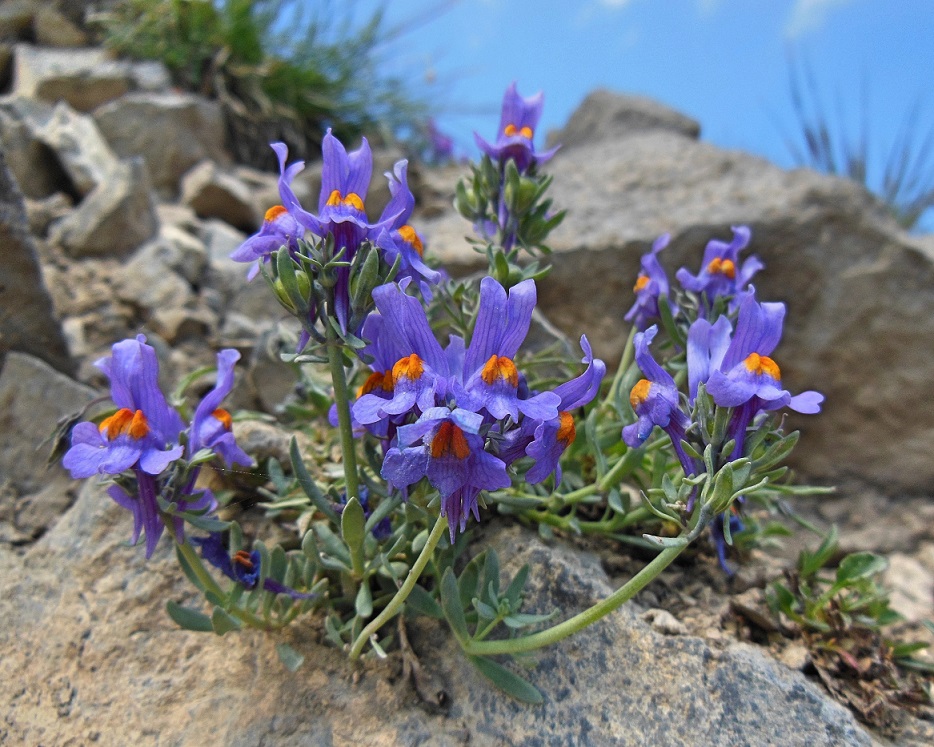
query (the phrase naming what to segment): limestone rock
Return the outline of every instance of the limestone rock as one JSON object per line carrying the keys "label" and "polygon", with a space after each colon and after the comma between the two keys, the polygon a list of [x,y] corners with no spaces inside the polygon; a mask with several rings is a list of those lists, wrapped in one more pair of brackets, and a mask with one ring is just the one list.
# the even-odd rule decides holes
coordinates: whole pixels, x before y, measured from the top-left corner
{"label": "limestone rock", "polygon": [[210,161],[204,161],[193,168],[183,176],[180,202],[192,208],[200,218],[217,218],[245,232],[254,232],[259,226],[261,219],[254,204],[253,194],[246,184],[231,174],[221,171],[216,164]]}
{"label": "limestone rock", "polygon": [[165,92],[172,87],[171,75],[165,65],[161,61],[147,60],[132,63],[130,72],[134,91],[145,92]]}
{"label": "limestone rock", "polygon": [[103,106],[94,112],[95,119],[105,138],[116,153],[123,158],[141,154],[149,168],[154,187],[164,196],[173,197],[178,193],[180,177],[201,161],[207,159],[225,165],[230,161],[224,147],[225,133],[222,110],[217,103],[192,94],[139,92],[130,94]]}
{"label": "limestone rock", "polygon": [[17,44],[14,51],[14,72],[13,93],[24,97],[41,99],[52,103],[63,100],[78,111],[88,112],[105,103],[121,96],[130,89],[129,64],[111,59],[105,50],[96,48],[75,48],[69,49],[37,47],[27,44]]}
{"label": "limestone rock", "polygon": [[67,475],[61,467],[55,466],[47,472],[46,461],[52,445],[46,441],[52,436],[60,419],[82,409],[96,395],[93,390],[74,381],[33,356],[21,353],[12,352],[7,355],[0,377],[0,483],[8,482],[21,494],[39,491],[54,477],[61,477]]}
{"label": "limestone rock", "polygon": [[84,196],[107,181],[112,173],[117,169],[119,161],[104,139],[91,116],[78,114],[65,103],[56,104],[52,117],[36,130],[37,138],[53,152],[79,195]]}
{"label": "limestone rock", "polygon": [[[934,489],[934,429],[934,400],[929,396],[930,362],[934,355],[934,259],[894,223],[883,206],[856,183],[803,170],[786,171],[747,154],[722,150],[669,132],[656,131],[575,147],[573,152],[559,152],[552,163],[554,204],[571,212],[552,237],[554,271],[539,285],[539,300],[547,316],[574,340],[583,331],[612,368],[618,360],[629,330],[622,318],[634,300],[632,289],[640,258],[658,235],[670,231],[673,241],[659,257],[671,277],[680,265],[697,272],[705,243],[713,238],[730,239],[730,225],[745,224],[753,229],[749,252],[758,254],[767,266],[754,280],[761,300],[782,300],[788,305],[783,342],[776,355],[786,387],[793,392],[816,388],[828,398],[820,416],[794,418],[793,425],[802,429],[802,442],[795,454],[797,468],[811,478],[837,480],[849,475],[883,486],[888,491]],[[421,225],[430,249],[455,274],[477,269],[477,257],[462,240],[471,227],[451,212]]]}
{"label": "limestone rock", "polygon": [[160,239],[156,239],[141,247],[130,259],[122,272],[117,276],[115,292],[118,297],[140,309],[146,318],[158,311],[184,308],[194,300],[191,285],[174,270],[182,260],[182,255],[175,245]]}
{"label": "limestone rock", "polygon": [[65,249],[72,257],[109,256],[124,256],[151,238],[159,230],[146,166],[142,159],[134,158],[119,162],[107,181],[96,188],[83,200],[76,210],[53,229],[51,240]]}
{"label": "limestone rock", "polygon": [[35,236],[45,236],[52,223],[67,216],[74,209],[71,199],[65,194],[59,192],[41,200],[24,199],[30,232]]}
{"label": "limestone rock", "polygon": [[0,144],[5,153],[8,166],[26,197],[37,199],[44,198],[64,188],[69,188],[68,179],[54,153],[36,137],[36,130],[41,127],[52,117],[53,107],[46,103],[18,97],[6,96],[0,98]]}
{"label": "limestone rock", "polygon": [[[313,627],[300,623],[283,634],[233,633],[223,638],[177,630],[164,612],[165,599],[198,603],[174,563],[166,537],[148,563],[141,548],[125,547],[133,521],[90,480],[63,518],[22,556],[1,556],[7,571],[0,579],[0,677],[17,685],[0,691],[0,706],[8,736],[17,744],[109,741],[105,735],[119,734],[122,743],[141,744],[344,744],[391,745],[404,744],[599,744],[770,745],[779,737],[787,745],[870,745],[873,741],[848,712],[798,672],[791,672],[748,645],[733,644],[718,652],[696,637],[659,635],[638,619],[638,610],[628,605],[578,636],[543,651],[528,675],[540,688],[546,702],[537,708],[519,704],[496,690],[466,662],[447,630],[434,621],[420,621],[409,634],[423,665],[449,697],[447,713],[420,709],[398,670],[397,654],[386,663],[370,662],[353,669],[339,651],[318,645]],[[596,558],[558,547],[546,549],[531,532],[517,528],[490,533],[489,545],[522,549],[508,570],[530,562],[533,606],[548,611],[559,605],[567,615],[611,591]],[[304,666],[292,674],[275,661],[275,645],[285,640],[306,658]],[[22,647],[22,629],[31,630],[30,647]]]}
{"label": "limestone rock", "polygon": [[695,140],[700,134],[700,123],[649,98],[621,94],[605,89],[598,89],[589,93],[561,131],[549,133],[547,140],[549,147],[560,144],[565,149],[579,145],[620,138],[639,132],[658,130],[669,131]]}
{"label": "limestone rock", "polygon": [[9,39],[24,39],[31,30],[38,3],[34,0],[11,0],[0,4],[0,38]]}
{"label": "limestone rock", "polygon": [[194,286],[200,285],[204,278],[208,262],[207,249],[202,241],[192,234],[176,225],[168,224],[161,224],[158,236],[165,241],[159,244],[166,249],[173,248],[172,257],[164,259],[165,263]]}
{"label": "limestone rock", "polygon": [[22,196],[15,181],[6,166],[4,152],[0,149],[0,247],[2,247],[3,269],[0,281],[0,367],[8,351],[19,350],[40,357],[60,370],[71,372],[74,368],[67,351],[63,335],[42,276],[34,242],[30,234]]}
{"label": "limestone rock", "polygon": [[87,34],[53,7],[43,6],[37,10],[33,19],[33,27],[36,41],[38,45],[52,47],[81,47],[87,44]]}

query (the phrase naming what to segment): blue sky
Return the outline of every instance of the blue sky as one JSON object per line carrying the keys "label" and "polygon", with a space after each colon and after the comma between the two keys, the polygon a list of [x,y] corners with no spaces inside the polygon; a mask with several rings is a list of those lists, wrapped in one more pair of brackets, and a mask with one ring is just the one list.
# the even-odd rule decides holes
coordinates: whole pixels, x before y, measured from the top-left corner
{"label": "blue sky", "polygon": [[[440,106],[439,123],[470,156],[474,154],[471,132],[475,129],[492,138],[503,89],[515,79],[524,96],[543,89],[547,101],[540,131],[561,126],[589,91],[599,86],[652,97],[700,121],[703,139],[718,145],[750,151],[783,166],[793,165],[782,134],[795,132],[789,85],[789,59],[806,60],[812,68],[832,121],[845,123],[854,137],[860,132],[863,90],[868,92],[869,143],[881,156],[894,142],[911,106],[922,101],[921,132],[934,128],[934,0],[578,0],[456,0],[430,20],[416,21],[444,0],[396,0],[387,4],[387,21],[411,28],[393,46],[394,63],[427,87]],[[363,12],[373,3],[362,2],[357,8]]]}

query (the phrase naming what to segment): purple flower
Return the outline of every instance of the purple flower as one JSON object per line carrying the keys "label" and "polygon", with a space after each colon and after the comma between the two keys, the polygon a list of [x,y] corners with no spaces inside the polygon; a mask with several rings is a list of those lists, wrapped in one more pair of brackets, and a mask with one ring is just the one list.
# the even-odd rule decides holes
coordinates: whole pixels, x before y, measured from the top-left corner
{"label": "purple flower", "polygon": [[479,148],[493,160],[503,164],[510,159],[514,161],[519,172],[524,174],[533,163],[537,165],[549,161],[558,149],[558,147],[542,152],[536,152],[533,142],[535,131],[542,113],[544,95],[540,92],[528,98],[523,98],[518,93],[514,81],[507,89],[504,96],[499,127],[496,140],[492,145],[475,133],[475,139]]}
{"label": "purple flower", "polygon": [[[180,443],[186,426],[179,414],[169,406],[158,384],[159,367],[155,351],[141,336],[114,344],[111,356],[95,363],[110,379],[112,399],[119,409],[98,426],[91,422],[80,422],[72,431],[72,445],[63,458],[63,464],[76,479],[98,474],[118,476],[132,470],[136,487],[135,496],[120,485],[111,486],[107,492],[115,502],[131,511],[134,517],[133,543],[137,542],[142,530],[146,533],[146,557],[151,556],[167,522],[171,519],[177,543],[184,542],[184,522],[181,516],[164,514],[160,508],[159,495],[176,504],[179,512],[194,511],[202,513],[213,511],[217,504],[211,491],[195,489],[198,469],[191,470],[183,484],[173,484],[175,472],[165,474],[169,465],[182,457],[185,450]],[[199,405],[188,433],[189,459],[201,448],[211,448],[229,463],[253,464],[253,460],[237,446],[230,431],[230,415],[217,407],[233,385],[233,365],[240,356],[235,350],[223,350],[218,355],[218,383]]]}
{"label": "purple flower", "polygon": [[[658,260],[657,254],[668,245],[671,235],[666,233],[658,237],[653,244],[650,252],[643,255],[641,259],[641,270],[634,287],[636,301],[624,318],[635,325],[637,329],[644,330],[649,320],[656,319],[660,316],[659,305],[659,297],[669,298],[669,285],[665,271]],[[672,306],[672,313],[676,313],[677,309]]]}
{"label": "purple flower", "polygon": [[430,303],[433,296],[431,286],[440,283],[443,274],[427,266],[423,261],[424,245],[422,238],[408,222],[414,207],[414,200],[407,182],[407,161],[400,161],[396,166],[393,174],[386,173],[392,198],[400,195],[399,204],[403,205],[402,211],[396,214],[394,208],[390,211],[396,215],[391,220],[390,224],[381,229],[376,239],[376,244],[383,252],[384,261],[391,266],[399,259],[400,265],[396,277],[398,283],[408,279],[416,281],[425,301]]}
{"label": "purple flower", "polygon": [[[426,476],[441,494],[443,511],[449,519],[452,533],[465,526],[469,513],[477,513],[478,491],[509,486],[506,464],[522,456],[534,441],[543,463],[534,474],[543,479],[555,468],[561,452],[573,438],[573,419],[558,412],[559,405],[571,410],[594,398],[605,370],[603,362],[594,360],[585,337],[582,341],[589,369],[580,377],[559,387],[555,392],[530,393],[513,360],[529,329],[537,295],[533,280],[523,281],[508,292],[489,276],[481,282],[479,309],[470,345],[453,335],[446,349],[437,342],[421,303],[393,283],[373,290],[377,312],[366,321],[366,337],[372,341],[364,351],[373,358],[373,372],[352,408],[353,418],[374,433],[390,439],[381,474],[394,486],[403,489]],[[501,446],[498,457],[485,450],[488,436]]]}
{"label": "purple flower", "polygon": [[[763,263],[754,255],[749,257],[740,266],[738,254],[748,245],[751,233],[747,226],[733,226],[733,240],[728,244],[718,240],[711,240],[707,245],[704,252],[701,271],[695,276],[690,274],[686,268],[679,269],[675,275],[685,290],[706,294],[708,302],[719,296],[734,297],[743,292],[754,274],[764,267]],[[735,303],[730,308],[736,308]]]}
{"label": "purple flower", "polygon": [[585,354],[582,362],[588,366],[580,376],[558,386],[553,392],[560,398],[558,418],[539,422],[534,431],[534,438],[524,452],[536,461],[526,475],[526,480],[532,484],[540,483],[554,470],[556,477],[556,483],[560,484],[562,476],[559,460],[564,451],[575,440],[576,432],[573,416],[570,411],[588,404],[597,394],[606,371],[605,362],[593,357],[592,350],[586,336],[582,336],[580,343]]}
{"label": "purple flower", "polygon": [[305,229],[292,213],[302,210],[291,188],[292,179],[304,168],[304,162],[297,162],[286,168],[287,148],[283,143],[276,143],[271,145],[277,156],[280,168],[279,189],[283,204],[274,206],[266,211],[263,224],[258,233],[248,239],[229,256],[232,260],[240,262],[257,262],[247,274],[247,279],[251,280],[258,274],[261,262],[268,262],[272,254],[276,252],[283,246],[288,246],[292,253],[298,253],[298,240],[304,236]]}
{"label": "purple flower", "polygon": [[112,398],[119,410],[99,424],[84,421],[75,426],[72,435],[72,446],[64,456],[63,464],[71,473],[73,478],[84,478],[99,474],[117,475],[135,466],[148,475],[158,475],[183,454],[183,447],[179,445],[179,437],[184,425],[178,413],[168,405],[158,385],[158,361],[154,349],[145,343],[145,337],[141,335],[134,340],[127,340],[114,344],[111,357],[98,360],[95,365],[110,378]]}
{"label": "purple flower", "polygon": [[630,403],[637,417],[637,422],[623,428],[622,436],[625,443],[634,448],[643,445],[656,425],[668,433],[686,475],[696,474],[696,464],[683,450],[681,442],[685,437],[690,420],[680,407],[680,396],[674,380],[670,374],[656,362],[648,348],[659,330],[654,325],[644,332],[637,333],[634,340],[635,360],[646,377],[637,382],[630,392]]}
{"label": "purple flower", "polygon": [[718,406],[735,408],[729,428],[729,435],[737,440],[733,458],[742,456],[746,428],[756,413],[787,407],[800,413],[811,414],[818,413],[824,396],[813,390],[793,396],[782,387],[780,368],[770,356],[781,338],[785,306],[781,303],[757,303],[753,290],[744,297],[740,306],[736,330],[717,370],[711,371],[706,389]]}
{"label": "purple flower", "polygon": [[426,476],[442,496],[442,514],[448,517],[451,539],[453,543],[458,528],[463,532],[470,512],[479,521],[477,499],[481,490],[493,490],[507,487],[512,483],[502,460],[485,451],[483,438],[477,434],[483,419],[479,414],[464,410],[435,407],[423,413],[416,423],[400,427],[398,431],[398,446],[388,449],[380,474],[394,487],[404,488]]}
{"label": "purple flower", "polygon": [[240,353],[233,349],[223,349],[217,355],[218,369],[215,387],[206,394],[196,409],[192,422],[189,443],[189,458],[203,448],[210,449],[221,456],[228,466],[236,464],[251,466],[256,462],[236,444],[232,431],[232,422],[230,413],[218,406],[230,392],[234,383],[234,366],[240,357]]}
{"label": "purple flower", "polygon": [[708,382],[712,372],[719,369],[731,341],[732,326],[727,316],[721,315],[714,324],[703,318],[696,319],[691,325],[688,332],[686,353],[689,389],[689,401],[693,404],[696,398],[699,384]]}
{"label": "purple flower", "polygon": [[[260,578],[261,562],[260,553],[255,550],[251,552],[241,550],[230,556],[224,546],[221,534],[214,532],[205,537],[192,537],[191,542],[200,546],[202,557],[229,578],[241,584],[248,590],[255,588]],[[285,594],[296,600],[312,598],[315,594],[299,592],[271,578],[266,578],[263,582],[263,590],[276,594]]]}

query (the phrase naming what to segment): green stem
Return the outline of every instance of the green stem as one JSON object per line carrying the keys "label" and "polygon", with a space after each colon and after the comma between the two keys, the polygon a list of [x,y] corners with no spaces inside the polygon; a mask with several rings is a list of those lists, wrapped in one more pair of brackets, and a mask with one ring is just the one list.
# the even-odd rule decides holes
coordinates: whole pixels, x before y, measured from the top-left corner
{"label": "green stem", "polygon": [[334,329],[328,323],[327,328],[327,346],[329,366],[334,390],[334,396],[339,425],[347,501],[354,497],[359,498],[358,473],[346,378],[343,362],[343,355]]}
{"label": "green stem", "polygon": [[637,329],[633,326],[627,339],[618,368],[606,397],[605,402],[613,402],[622,380],[630,366],[634,355],[634,339]]}
{"label": "green stem", "polygon": [[467,641],[463,647],[467,655],[487,655],[512,654],[535,650],[555,643],[587,627],[618,608],[645,587],[685,549],[686,545],[679,547],[670,547],[665,549],[637,574],[615,592],[599,603],[579,614],[563,622],[532,635],[512,639],[489,641]]}
{"label": "green stem", "polygon": [[448,526],[447,517],[439,516],[421,552],[410,570],[405,580],[395,595],[377,617],[372,620],[361,632],[354,642],[350,652],[350,658],[354,660],[358,659],[367,641],[389,620],[401,610],[402,606],[414,587],[426,565],[432,557],[434,550]]}

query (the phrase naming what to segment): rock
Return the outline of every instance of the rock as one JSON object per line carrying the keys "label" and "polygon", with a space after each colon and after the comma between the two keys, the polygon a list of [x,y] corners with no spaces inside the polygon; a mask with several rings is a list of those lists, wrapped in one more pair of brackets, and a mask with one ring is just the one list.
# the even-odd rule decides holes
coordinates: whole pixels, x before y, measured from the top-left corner
{"label": "rock", "polygon": [[37,47],[27,44],[17,44],[14,50],[14,69],[13,94],[29,98],[35,98],[54,103],[62,99],[78,111],[87,112],[126,93],[129,89],[130,80],[129,64],[111,59],[105,50],[94,48],[80,48],[66,49]]}
{"label": "rock", "polygon": [[130,259],[124,269],[116,279],[115,295],[140,309],[145,319],[160,310],[180,309],[193,302],[194,296],[192,289],[188,282],[174,270],[181,260],[181,253],[175,245],[161,239],[156,239],[141,247]]}
{"label": "rock", "polygon": [[171,257],[167,257],[162,261],[194,286],[200,285],[204,278],[208,263],[207,249],[202,241],[190,233],[175,225],[169,224],[162,224],[159,231],[159,237],[164,240],[160,245],[164,252],[169,247],[175,247]]}
{"label": "rock", "polygon": [[12,525],[13,535],[9,541],[19,544],[35,540],[51,527],[74,501],[74,484],[63,474],[57,479],[51,480],[37,492],[17,497],[13,508]]}
{"label": "rock", "polygon": [[35,236],[45,236],[51,223],[67,216],[74,208],[69,196],[59,192],[40,200],[25,199],[25,205],[30,232]]}
{"label": "rock", "polygon": [[882,578],[882,584],[890,593],[890,603],[893,609],[905,617],[908,622],[918,622],[934,617],[934,574],[917,559],[903,553],[896,552],[888,556],[889,565]]}
{"label": "rock", "polygon": [[[412,626],[409,637],[425,668],[448,695],[447,713],[422,709],[398,672],[398,654],[385,663],[367,662],[353,669],[341,652],[318,645],[316,630],[303,622],[276,636],[248,630],[221,638],[177,630],[164,611],[165,599],[198,604],[175,564],[167,537],[147,563],[141,547],[125,547],[132,525],[130,517],[89,480],[63,518],[20,557],[1,556],[7,572],[0,576],[0,678],[17,686],[0,690],[0,704],[7,736],[17,744],[105,741],[103,734],[119,734],[121,742],[131,744],[165,743],[282,744],[452,745],[477,744],[774,744],[777,733],[787,745],[871,745],[872,740],[847,711],[801,675],[767,659],[757,648],[735,643],[718,652],[691,636],[663,636],[653,632],[628,605],[581,634],[541,652],[537,665],[523,674],[535,681],[546,700],[534,708],[505,697],[474,670],[444,627],[425,619]],[[515,528],[488,533],[489,543],[501,549],[523,548],[507,570],[530,561],[533,607],[548,611],[560,605],[566,615],[612,591],[596,559],[561,547],[547,548],[529,531]],[[292,674],[276,662],[275,644],[286,641],[306,658],[303,668]],[[31,631],[29,649],[22,647],[22,629]],[[159,708],[138,705],[158,701]]]}
{"label": "rock", "polygon": [[[54,477],[68,477],[63,469],[57,465],[47,472],[46,461],[51,449],[50,439],[60,419],[80,410],[92,400],[96,393],[91,389],[54,370],[46,363],[30,355],[12,352],[7,355],[0,377],[0,483],[8,482],[20,495],[40,491]],[[53,497],[46,496],[45,501],[55,501]]]}
{"label": "rock", "polygon": [[[123,158],[141,154],[149,167],[154,187],[164,196],[171,198],[177,194],[182,175],[204,159],[226,165],[230,160],[224,148],[225,132],[222,110],[217,103],[192,94],[170,93],[140,93],[130,94],[103,106],[94,112],[95,119],[105,138],[116,153]],[[153,131],[159,133],[158,139],[152,136]]]}
{"label": "rock", "polygon": [[700,123],[649,98],[618,93],[605,89],[598,89],[589,93],[561,131],[548,133],[548,148],[560,144],[564,149],[605,140],[615,140],[635,133],[659,130],[667,131],[697,140],[700,133]]}
{"label": "rock", "polygon": [[35,131],[51,118],[54,108],[46,103],[15,97],[0,97],[0,144],[4,150],[9,168],[26,197],[41,199],[63,189],[70,190],[71,186],[54,153],[36,137]]}
{"label": "rock", "polygon": [[134,91],[147,92],[166,92],[172,85],[171,76],[165,65],[160,61],[145,61],[133,62],[130,71]]}
{"label": "rock", "polygon": [[[673,241],[660,257],[670,276],[683,264],[696,273],[704,246],[711,238],[730,239],[730,225],[745,224],[752,228],[751,252],[761,256],[767,268],[754,279],[761,300],[784,300],[788,305],[783,342],[774,356],[790,392],[817,389],[827,397],[820,416],[794,418],[790,423],[803,434],[793,465],[809,479],[835,481],[850,476],[879,485],[889,492],[934,490],[934,428],[934,400],[930,396],[930,361],[934,358],[934,259],[894,223],[884,206],[855,183],[805,170],[786,171],[745,153],[725,151],[669,132],[655,131],[573,148],[573,153],[558,153],[550,166],[556,177],[552,193],[555,206],[570,208],[570,216],[551,236],[553,272],[539,284],[539,302],[547,317],[574,340],[585,331],[599,355],[615,368],[629,331],[622,318],[634,300],[632,288],[641,257],[658,235],[670,231]],[[462,241],[470,226],[450,211],[443,217],[420,224],[430,249],[454,275],[477,269],[478,256]]]}
{"label": "rock", "polygon": [[688,631],[685,625],[682,623],[669,612],[662,609],[648,609],[638,617],[649,624],[654,632],[664,635],[687,635]]}
{"label": "rock", "polygon": [[[233,422],[233,431],[238,445],[257,460],[260,465],[264,465],[269,458],[274,458],[280,462],[287,471],[291,472],[290,447],[291,438],[295,437],[303,454],[310,451],[310,440],[306,434],[284,429],[276,425],[256,420],[244,420]],[[310,469],[314,469],[314,465],[310,460],[306,460],[306,464]]]}
{"label": "rock", "polygon": [[146,167],[142,159],[134,158],[119,162],[110,179],[92,191],[71,215],[55,226],[50,237],[53,242],[62,246],[70,256],[77,258],[96,256],[124,256],[151,238],[159,230]]}
{"label": "rock", "polygon": [[231,174],[222,172],[214,162],[204,161],[193,168],[182,177],[180,202],[193,209],[200,218],[217,218],[243,231],[250,233],[256,230],[262,221],[255,206],[252,192],[244,183]]}
{"label": "rock", "polygon": [[284,363],[281,359],[280,353],[294,351],[300,328],[293,317],[279,323],[267,325],[258,335],[249,359],[246,379],[254,397],[263,411],[271,413],[277,412],[289,396],[294,394],[299,378],[297,365]]}
{"label": "rock", "polygon": [[36,11],[33,21],[33,26],[36,43],[41,46],[56,47],[82,47],[88,43],[87,34],[54,8],[43,6]]}
{"label": "rock", "polygon": [[154,311],[151,321],[152,328],[171,345],[176,345],[187,340],[203,341],[212,337],[218,326],[217,316],[207,308],[202,307],[193,309],[185,308],[161,308]]}
{"label": "rock", "polygon": [[30,234],[23,198],[13,177],[6,166],[4,152],[0,149],[0,245],[3,255],[3,272],[0,281],[0,367],[8,352],[16,350],[35,355],[60,370],[72,373],[73,364],[69,357],[64,338],[43,280],[34,242]]}
{"label": "rock", "polygon": [[35,0],[11,0],[0,4],[0,38],[9,39],[24,39],[31,31],[38,4]]}
{"label": "rock", "polygon": [[90,116],[78,114],[65,103],[56,104],[52,117],[35,131],[37,138],[53,152],[79,195],[85,196],[95,188],[105,183],[118,168],[119,160],[102,137],[94,121]]}

